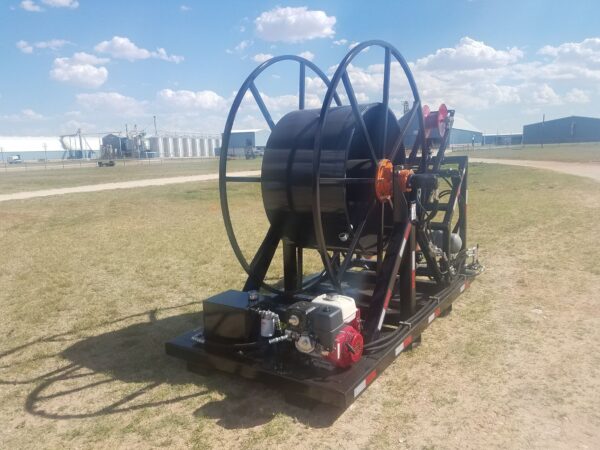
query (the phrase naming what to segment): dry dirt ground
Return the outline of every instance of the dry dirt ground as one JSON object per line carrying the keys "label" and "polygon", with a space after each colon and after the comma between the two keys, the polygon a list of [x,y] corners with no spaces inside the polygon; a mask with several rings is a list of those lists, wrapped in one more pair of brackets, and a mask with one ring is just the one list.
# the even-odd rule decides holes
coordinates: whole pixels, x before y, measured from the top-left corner
{"label": "dry dirt ground", "polygon": [[[219,174],[206,174],[204,175],[183,176],[173,177],[146,179],[108,183],[104,183],[89,185],[41,190],[29,191],[0,195],[0,202],[14,200],[22,200],[35,198],[80,193],[96,192],[119,189],[126,189],[175,184],[204,181],[218,180]],[[231,172],[230,175],[241,176],[253,176],[260,175],[260,171],[241,171],[239,172]]]}
{"label": "dry dirt ground", "polygon": [[530,167],[543,169],[591,178],[600,182],[600,163],[589,163],[567,162],[550,161],[530,160],[497,159],[489,158],[470,158],[471,163],[492,163],[516,166]]}
{"label": "dry dirt ground", "polygon": [[[197,324],[201,300],[222,289],[239,287],[244,279],[225,238],[219,216],[216,183],[196,183],[119,191],[119,197],[95,193],[2,203],[0,211],[0,448],[307,448],[474,448],[600,449],[600,250],[600,184],[591,180],[526,168],[482,164],[472,166],[469,195],[470,243],[481,243],[481,259],[488,269],[457,301],[449,317],[437,319],[424,333],[422,346],[399,357],[345,413],[323,405],[309,410],[286,404],[280,391],[230,375],[199,376],[188,373],[182,363],[164,355],[163,342]],[[235,208],[247,216],[262,215],[259,197],[241,197]]]}

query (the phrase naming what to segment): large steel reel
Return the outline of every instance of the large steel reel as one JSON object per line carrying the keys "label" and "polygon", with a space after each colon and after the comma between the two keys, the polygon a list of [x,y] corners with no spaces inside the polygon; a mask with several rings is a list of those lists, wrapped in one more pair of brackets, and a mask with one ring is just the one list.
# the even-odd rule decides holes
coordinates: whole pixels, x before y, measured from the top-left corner
{"label": "large steel reel", "polygon": [[[266,260],[270,263],[279,242],[283,237],[280,228],[272,224],[263,240],[256,255],[249,262],[241,249],[235,234],[230,212],[227,191],[227,183],[262,183],[261,177],[234,176],[227,176],[227,166],[229,154],[231,135],[237,114],[246,94],[250,92],[270,129],[273,130],[276,126],[268,109],[255,83],[256,79],[268,68],[279,62],[292,61],[299,63],[298,110],[304,110],[306,98],[306,67],[312,70],[323,82],[328,87],[329,79],[315,64],[304,58],[293,55],[286,55],[273,58],[259,65],[246,79],[238,91],[236,95],[228,115],[223,135],[219,164],[219,185],[221,209],[227,235],[235,255],[243,268],[256,285],[274,293],[282,294],[283,291],[264,282],[263,277],[256,276],[256,268]],[[324,270],[320,276],[314,278],[309,282],[299,288],[297,292],[303,291],[313,286],[320,281],[325,274]],[[338,105],[342,104],[337,94],[333,94],[333,100]]]}
{"label": "large steel reel", "polygon": [[[329,278],[336,289],[341,290],[341,285],[345,272],[350,266],[355,253],[361,250],[360,245],[364,235],[376,224],[377,228],[377,259],[379,263],[382,259],[386,236],[386,202],[377,197],[375,187],[364,191],[370,193],[369,207],[364,208],[363,215],[357,222],[351,224],[352,232],[344,259],[338,263],[333,261],[328,252],[328,235],[323,224],[323,163],[328,150],[327,131],[334,116],[335,108],[332,108],[332,101],[339,83],[343,84],[350,104],[357,131],[366,145],[372,168],[371,180],[379,183],[377,170],[382,164],[393,165],[405,162],[404,144],[408,130],[412,130],[413,120],[418,119],[418,130],[411,154],[416,155],[418,148],[424,148],[424,124],[420,98],[415,81],[407,63],[397,49],[383,41],[373,40],[357,45],[343,59],[333,76],[322,106],[314,145],[313,162],[313,184],[312,195],[313,223],[317,246]],[[357,100],[348,72],[348,67],[356,56],[370,47],[379,47],[384,49],[384,56],[382,100],[375,124],[369,124],[365,117]],[[399,63],[409,84],[414,100],[412,108],[405,117],[400,120],[401,126],[395,121],[390,121],[389,107],[392,57]]]}
{"label": "large steel reel", "polygon": [[[268,253],[283,239],[300,248],[313,248],[319,251],[324,267],[323,273],[297,290],[301,291],[311,287],[327,275],[335,289],[340,290],[344,274],[351,266],[355,255],[376,255],[380,262],[385,248],[386,226],[391,220],[391,209],[375,195],[376,177],[383,160],[388,160],[393,164],[405,163],[404,144],[416,118],[418,131],[413,151],[422,144],[423,117],[419,95],[408,65],[396,49],[383,41],[368,41],[353,48],[340,63],[331,81],[311,62],[295,56],[276,57],[262,64],[247,78],[237,95],[230,112],[224,132],[220,164],[220,183],[221,203],[226,230],[235,254],[250,278],[255,277],[255,266]],[[263,158],[262,178],[245,177],[237,179],[226,176],[226,170],[229,140],[236,114],[244,95],[250,89],[271,130]],[[252,263],[248,263],[237,242],[231,221],[227,199],[227,183],[236,181],[260,182],[264,205],[271,227]],[[300,62],[299,109],[285,115],[275,125],[253,82],[268,66],[282,60],[294,60]],[[368,47],[382,47],[385,53],[382,102],[358,105],[347,69],[352,60]],[[408,81],[414,99],[413,108],[398,121],[389,107],[390,91],[390,73],[392,57],[400,64]],[[307,66],[317,74],[328,88],[321,109],[304,110],[304,75]],[[336,91],[341,81],[350,105],[342,106]],[[273,292],[281,291],[257,278],[256,283]]]}

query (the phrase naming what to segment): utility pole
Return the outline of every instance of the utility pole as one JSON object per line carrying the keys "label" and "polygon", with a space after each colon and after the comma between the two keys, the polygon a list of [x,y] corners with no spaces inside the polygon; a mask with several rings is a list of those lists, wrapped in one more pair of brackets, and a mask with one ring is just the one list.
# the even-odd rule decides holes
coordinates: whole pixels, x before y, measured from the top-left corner
{"label": "utility pole", "polygon": [[81,159],[83,158],[83,146],[81,134],[81,129],[79,128],[77,132],[79,140],[79,147],[80,151]]}
{"label": "utility pole", "polygon": [[543,117],[541,129],[541,134],[540,138],[541,144],[541,148],[543,148],[544,140],[544,134],[545,118],[545,114],[544,112]]}
{"label": "utility pole", "polygon": [[47,169],[47,145],[45,142],[43,145],[45,156],[45,169]]}

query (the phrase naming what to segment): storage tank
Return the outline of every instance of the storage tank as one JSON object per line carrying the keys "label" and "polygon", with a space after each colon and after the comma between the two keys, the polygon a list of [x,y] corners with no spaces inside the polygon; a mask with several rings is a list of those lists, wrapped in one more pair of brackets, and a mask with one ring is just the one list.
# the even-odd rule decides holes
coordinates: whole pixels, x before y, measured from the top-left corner
{"label": "storage tank", "polygon": [[171,139],[168,137],[162,137],[161,139],[162,143],[163,157],[169,158],[172,156],[171,143]]}
{"label": "storage tank", "polygon": [[183,156],[186,157],[192,157],[191,144],[192,139],[188,137],[184,137],[183,139],[182,137],[183,143]]}
{"label": "storage tank", "polygon": [[163,157],[163,152],[162,139],[156,136],[152,136],[148,138],[148,147],[150,151],[156,153],[157,156]]}
{"label": "storage tank", "polygon": [[181,157],[181,138],[176,137],[172,137],[172,157],[178,158]]}

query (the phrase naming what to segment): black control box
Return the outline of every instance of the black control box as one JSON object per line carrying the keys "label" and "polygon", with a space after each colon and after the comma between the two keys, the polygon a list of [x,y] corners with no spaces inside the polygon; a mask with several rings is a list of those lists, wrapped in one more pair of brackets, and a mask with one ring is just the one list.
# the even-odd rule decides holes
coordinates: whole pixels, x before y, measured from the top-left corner
{"label": "black control box", "polygon": [[248,293],[234,290],[228,290],[205,300],[203,304],[204,336],[208,339],[245,342],[250,339],[255,328],[258,317],[254,311],[248,308],[250,305]]}

